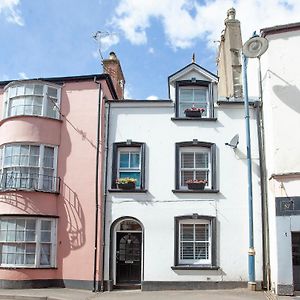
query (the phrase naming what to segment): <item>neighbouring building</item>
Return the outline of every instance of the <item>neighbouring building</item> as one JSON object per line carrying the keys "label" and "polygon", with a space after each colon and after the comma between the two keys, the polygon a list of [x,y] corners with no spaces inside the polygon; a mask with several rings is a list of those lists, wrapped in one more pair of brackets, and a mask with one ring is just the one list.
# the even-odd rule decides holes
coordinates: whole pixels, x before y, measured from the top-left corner
{"label": "neighbouring building", "polygon": [[263,108],[264,140],[265,149],[266,187],[268,202],[270,269],[271,288],[279,295],[292,295],[294,291],[300,289],[300,194],[299,190],[300,182],[300,139],[297,131],[300,126],[300,106],[299,102],[300,76],[298,68],[300,61],[298,53],[300,42],[300,23],[296,23],[261,29],[261,35],[269,40],[269,48],[261,58],[261,85]]}
{"label": "neighbouring building", "polygon": [[[107,179],[105,255],[105,279],[109,289],[131,285],[141,285],[141,290],[227,288],[246,287],[248,280],[248,214],[246,149],[243,102],[238,94],[232,93],[218,96],[218,77],[199,65],[194,61],[168,77],[169,100],[140,100],[106,101],[107,161]],[[262,239],[260,177],[257,137],[253,137],[253,164],[254,223],[256,259],[256,279],[259,286],[263,279],[262,256]],[[251,102],[251,131],[256,135],[256,107]],[[230,62],[224,62],[221,55],[218,62],[226,67],[233,67]],[[230,48],[227,37],[223,40],[225,49]],[[240,84],[240,72],[233,81]],[[235,135],[235,144],[227,145]],[[230,14],[231,22],[234,22],[234,15]]]}
{"label": "neighbouring building", "polygon": [[[117,100],[122,99],[124,79],[119,62],[114,53],[104,63],[104,74],[53,78],[47,78],[0,82],[0,193],[0,288],[46,287],[56,286],[93,289],[94,280],[99,286],[102,277],[101,240],[102,220],[100,212],[102,195],[102,175],[104,107],[102,98]],[[97,178],[97,146],[99,146],[98,164],[99,168]],[[98,238],[95,251],[95,232]],[[96,223],[98,217],[98,231]]]}

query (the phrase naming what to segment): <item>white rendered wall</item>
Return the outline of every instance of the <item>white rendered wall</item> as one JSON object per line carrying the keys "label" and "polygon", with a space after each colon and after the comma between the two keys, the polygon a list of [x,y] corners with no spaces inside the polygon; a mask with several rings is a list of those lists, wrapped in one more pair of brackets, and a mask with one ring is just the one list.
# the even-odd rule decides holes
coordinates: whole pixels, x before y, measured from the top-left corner
{"label": "white rendered wall", "polygon": [[[247,190],[247,169],[243,105],[225,105],[215,108],[216,121],[171,121],[174,114],[174,104],[169,102],[162,104],[161,102],[151,103],[112,103],[111,107],[108,170],[112,169],[111,160],[112,146],[113,142],[123,142],[129,139],[133,141],[146,143],[146,184],[147,193],[109,193],[107,200],[107,229],[109,229],[112,222],[123,216],[131,216],[140,220],[144,227],[144,281],[248,281],[248,213]],[[189,270],[173,271],[170,267],[174,265],[174,217],[193,214],[217,216],[217,264],[221,270]],[[217,186],[221,192],[214,194],[181,194],[172,192],[175,187],[175,142],[192,141],[193,139],[216,143],[217,149]],[[257,151],[256,122],[253,118],[253,112],[251,108],[251,129],[253,146],[252,150],[253,160],[253,185],[256,262],[256,277],[258,281],[262,279],[261,213],[259,179],[259,164]],[[236,134],[240,134],[240,143],[235,151],[224,145]],[[109,262],[109,235],[107,231],[106,241],[106,261]],[[106,263],[105,279],[108,279],[108,263]],[[111,186],[111,172],[108,176],[108,186]]]}
{"label": "white rendered wall", "polygon": [[[300,75],[299,71],[300,59],[299,55],[300,37],[300,31],[298,31],[275,34],[271,34],[266,37],[269,41],[269,47],[266,53],[261,57],[264,119],[267,175],[268,180],[274,174],[284,174],[280,178],[269,180],[268,191],[269,212],[270,246],[271,279],[272,285],[276,292],[278,285],[293,285],[291,231],[300,231],[300,216],[294,216],[276,217],[275,204],[275,197],[279,197],[300,196],[299,190],[300,180],[300,175],[291,176],[286,174],[300,172],[300,136],[298,133],[300,126]],[[250,76],[254,77],[256,72],[254,67]]]}

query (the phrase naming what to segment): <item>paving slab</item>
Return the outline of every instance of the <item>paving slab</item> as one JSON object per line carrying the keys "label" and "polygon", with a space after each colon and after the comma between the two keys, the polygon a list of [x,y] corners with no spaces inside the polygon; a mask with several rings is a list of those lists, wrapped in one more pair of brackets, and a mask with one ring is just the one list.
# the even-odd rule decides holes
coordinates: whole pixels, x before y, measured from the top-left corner
{"label": "paving slab", "polygon": [[[250,300],[275,300],[278,298],[271,298],[272,294],[269,295],[264,292],[252,292],[246,289],[221,290],[173,291],[160,291],[142,292],[139,290],[118,290],[110,292],[98,293],[94,293],[90,291],[71,289],[65,289],[50,288],[46,289],[22,289],[16,290],[0,289],[0,300],[8,300],[12,299],[17,300],[90,300],[94,299],[103,300],[137,300],[141,299],[146,300],[201,300],[199,299],[208,300],[237,300],[241,299]],[[291,296],[286,299],[291,299]]]}

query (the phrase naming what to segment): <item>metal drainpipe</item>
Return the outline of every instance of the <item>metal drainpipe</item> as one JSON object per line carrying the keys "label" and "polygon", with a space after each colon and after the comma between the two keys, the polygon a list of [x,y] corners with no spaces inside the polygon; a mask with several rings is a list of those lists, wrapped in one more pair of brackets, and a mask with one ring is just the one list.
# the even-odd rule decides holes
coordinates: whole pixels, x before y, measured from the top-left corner
{"label": "metal drainpipe", "polygon": [[249,106],[248,88],[247,73],[247,61],[248,63],[247,57],[243,54],[243,84],[245,97],[244,98],[245,119],[246,127],[246,133],[247,153],[248,189],[248,213],[249,239],[248,262],[248,288],[252,290],[256,290],[255,271],[255,254],[254,243],[253,220],[253,204],[252,181],[252,170],[251,147],[250,125]]}
{"label": "metal drainpipe", "polygon": [[262,240],[263,244],[263,276],[264,286],[268,291],[270,288],[271,279],[270,276],[270,265],[269,242],[269,229],[268,206],[267,181],[267,177],[265,155],[265,144],[264,131],[263,108],[263,95],[262,86],[261,69],[261,65],[260,58],[258,58],[259,66],[259,94],[260,100],[256,104],[257,127],[260,167],[261,191],[262,220],[263,238]]}
{"label": "metal drainpipe", "polygon": [[98,236],[99,208],[99,158],[100,136],[100,126],[101,110],[102,96],[103,96],[102,92],[101,83],[98,82],[94,81],[99,84],[98,102],[97,123],[97,127],[96,148],[96,165],[95,186],[95,234],[94,255],[94,263],[93,284],[93,292],[99,291],[99,288],[97,284],[97,267],[98,245]]}
{"label": "metal drainpipe", "polygon": [[106,172],[102,173],[104,178],[104,190],[102,212],[102,224],[101,229],[102,229],[101,233],[102,241],[101,249],[102,257],[102,268],[101,289],[102,293],[104,290],[104,282],[105,260],[105,248],[106,242],[105,244],[106,223],[106,210],[107,194],[107,190],[108,162],[108,158],[109,140],[109,136],[110,114],[110,102],[106,102],[108,103],[108,108],[106,112],[105,125],[105,156],[104,160],[105,166],[105,171]]}

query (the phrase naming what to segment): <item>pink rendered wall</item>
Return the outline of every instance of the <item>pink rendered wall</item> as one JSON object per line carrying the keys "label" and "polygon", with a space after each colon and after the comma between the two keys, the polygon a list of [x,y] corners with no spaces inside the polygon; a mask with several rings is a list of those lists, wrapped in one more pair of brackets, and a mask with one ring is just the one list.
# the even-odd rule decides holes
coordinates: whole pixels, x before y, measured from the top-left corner
{"label": "pink rendered wall", "polygon": [[[98,98],[98,85],[92,81],[79,81],[77,82],[66,82],[62,88],[61,109],[62,116],[60,121],[39,117],[22,116],[10,118],[0,122],[0,144],[18,141],[42,143],[58,145],[58,157],[57,174],[61,179],[60,195],[37,192],[22,192],[0,193],[0,214],[27,214],[58,215],[57,252],[57,269],[18,269],[12,270],[0,269],[0,279],[24,280],[29,279],[60,279],[93,280],[94,237],[95,233],[95,185],[96,141]],[[101,186],[101,164],[103,152],[100,147],[99,205],[101,202],[102,191]],[[101,81],[102,88],[107,98],[112,99],[105,81]],[[0,89],[0,109],[2,109],[2,94]],[[103,132],[104,121],[102,117],[101,127]],[[98,267],[97,273],[98,277],[102,267]]]}

